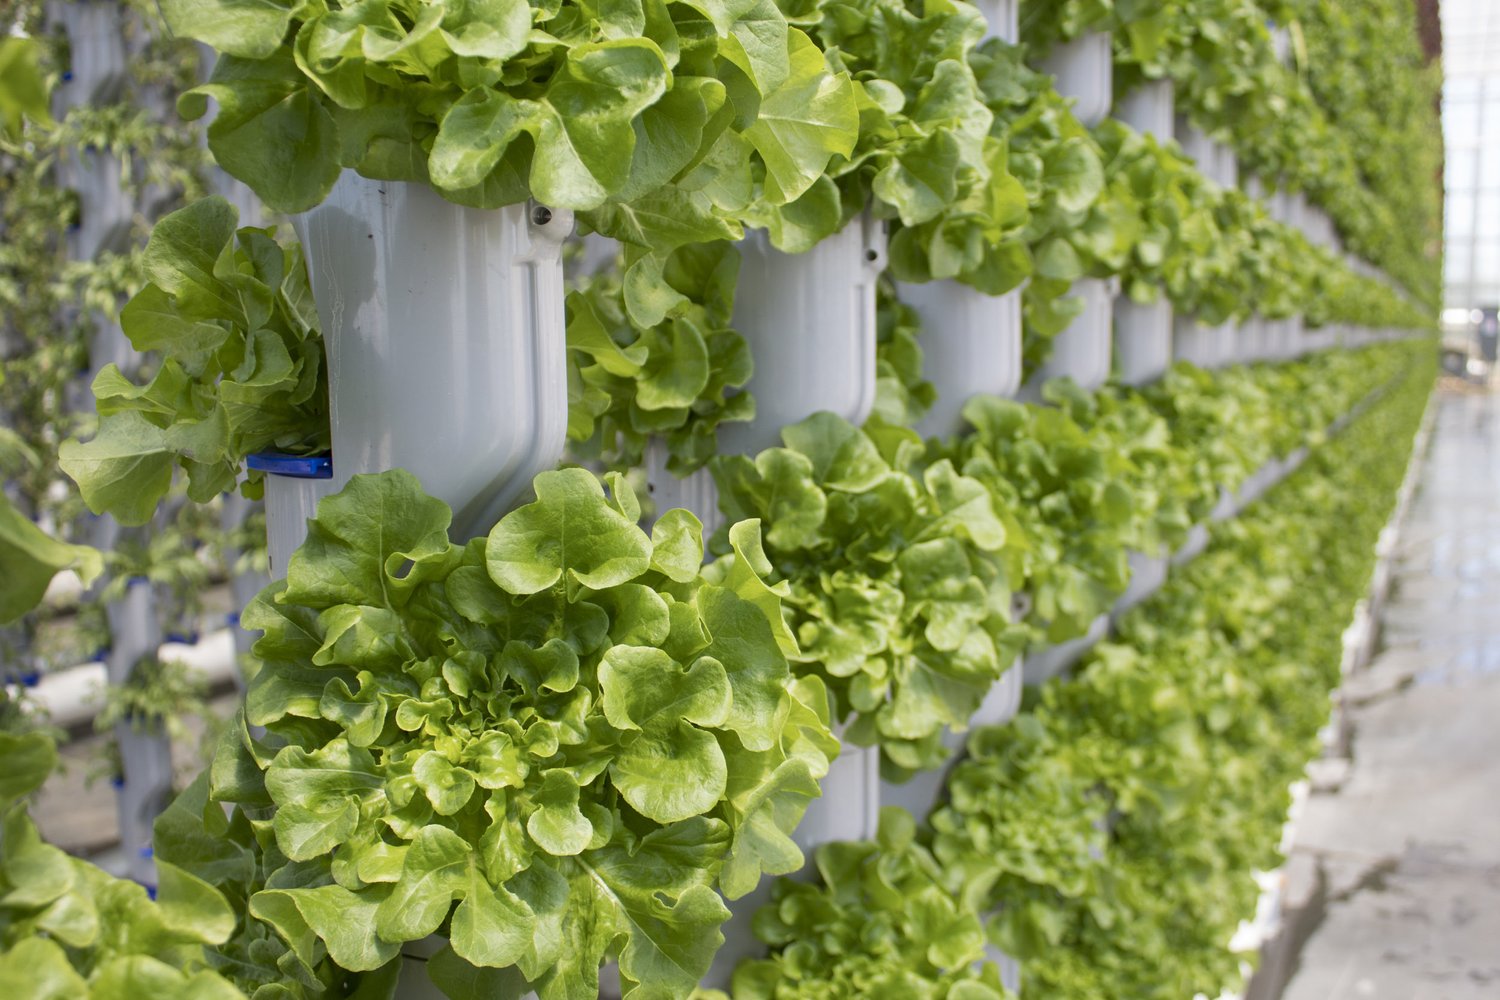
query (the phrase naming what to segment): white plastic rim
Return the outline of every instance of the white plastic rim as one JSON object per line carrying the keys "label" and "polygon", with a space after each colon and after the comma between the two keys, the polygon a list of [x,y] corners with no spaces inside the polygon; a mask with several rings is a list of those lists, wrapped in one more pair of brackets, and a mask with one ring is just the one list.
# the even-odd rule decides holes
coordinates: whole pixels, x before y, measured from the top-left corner
{"label": "white plastic rim", "polygon": [[1027,385],[1027,397],[1038,398],[1043,385],[1052,378],[1069,377],[1085,390],[1095,390],[1106,381],[1110,372],[1113,299],[1108,281],[1098,279],[1084,279],[1075,283],[1069,294],[1082,299],[1083,309],[1070,325],[1053,339],[1049,358],[1032,376]]}
{"label": "white plastic rim", "polygon": [[1110,619],[1107,614],[1102,614],[1092,622],[1085,635],[1060,644],[1029,649],[1026,653],[1022,665],[1023,680],[1026,685],[1035,686],[1042,684],[1069,669],[1108,633]]}
{"label": "white plastic rim", "polygon": [[1229,189],[1238,187],[1240,182],[1240,174],[1238,158],[1231,147],[1223,143],[1215,142],[1215,177],[1220,186]]}
{"label": "white plastic rim", "polygon": [[1179,567],[1190,562],[1205,550],[1210,539],[1208,527],[1204,524],[1197,524],[1191,528],[1184,543],[1172,557],[1170,565]]}
{"label": "white plastic rim", "polygon": [[528,204],[488,211],[453,205],[425,185],[371,180],[346,170],[323,204],[293,220],[305,248],[328,356],[334,482],[339,489],[354,475],[403,468],[415,474],[427,491],[453,507],[455,536],[463,538],[487,531],[529,487],[533,475],[557,464],[564,447],[567,413],[566,357],[561,247],[572,226],[572,213]]}
{"label": "white plastic rim", "polygon": [[1114,309],[1114,336],[1113,341],[1116,373],[1123,384],[1135,386],[1145,385],[1161,377],[1171,365],[1173,344],[1173,308],[1164,295],[1149,304],[1140,304],[1125,296],[1117,297]]}
{"label": "white plastic rim", "polygon": [[680,479],[667,470],[668,453],[664,443],[658,439],[652,439],[647,445],[645,460],[648,489],[656,509],[654,517],[658,518],[668,510],[682,508],[691,511],[702,522],[705,545],[723,518],[717,507],[717,489],[711,473],[706,467]]}
{"label": "white plastic rim", "polygon": [[1218,156],[1217,145],[1208,135],[1191,122],[1187,115],[1178,115],[1175,122],[1174,134],[1185,155],[1193,161],[1200,173],[1215,183],[1219,183],[1217,175]]}
{"label": "white plastic rim", "polygon": [[124,82],[127,70],[127,56],[122,19],[128,8],[115,0],[69,0],[55,5],[68,37],[72,78],[67,87],[76,97],[75,104],[98,103]]}
{"label": "white plastic rim", "polygon": [[751,231],[741,243],[741,265],[732,324],[746,339],[754,360],[754,374],[746,387],[756,398],[756,418],[719,427],[718,441],[721,454],[752,454],[781,443],[780,430],[819,411],[830,411],[853,423],[862,423],[874,405],[876,378],[876,283],[886,261],[886,226],[866,212],[804,254],[787,254],[772,247],[764,230]]}
{"label": "white plastic rim", "polygon": [[998,38],[1005,42],[1013,44],[1019,41],[1019,0],[974,0],[975,4],[985,16],[987,30],[981,41]]}
{"label": "white plastic rim", "polygon": [[1165,583],[1168,573],[1169,559],[1162,555],[1155,556],[1140,552],[1132,551],[1127,554],[1130,573],[1130,582],[1125,593],[1118,599],[1112,614],[1116,619],[1151,596]]}
{"label": "white plastic rim", "polygon": [[1175,88],[1172,80],[1164,79],[1141,84],[1126,94],[1116,97],[1115,117],[1139,133],[1155,137],[1159,143],[1166,143],[1174,137],[1175,127]]}
{"label": "white plastic rim", "polygon": [[336,478],[317,479],[268,474],[265,478],[264,500],[267,526],[269,571],[272,580],[285,578],[290,557],[307,538],[307,519],[315,516],[318,501],[338,491]]}
{"label": "white plastic rim", "polygon": [[[1019,710],[1022,701],[1024,662],[1019,655],[1001,677],[995,682],[970,721],[972,727],[1002,725],[1012,719]],[[961,735],[959,740],[966,739],[966,735]]]}
{"label": "white plastic rim", "polygon": [[991,943],[986,943],[984,947],[984,958],[996,964],[999,970],[1002,985],[1010,992],[1019,995],[1021,988],[1021,967],[1020,962]]}
{"label": "white plastic rim", "polygon": [[982,394],[1009,397],[1020,387],[1022,366],[1022,294],[1019,290],[995,297],[953,281],[937,281],[924,284],[900,284],[899,296],[921,316],[924,377],[933,384],[938,398],[929,412],[916,426],[925,437],[945,437],[963,431],[962,408],[971,396]]}
{"label": "white plastic rim", "polygon": [[849,742],[841,732],[842,753],[831,763],[828,774],[819,782],[823,795],[810,803],[801,822],[792,835],[793,841],[807,854],[818,845],[830,841],[871,839],[877,831],[881,788],[878,747],[861,747]]}
{"label": "white plastic rim", "polygon": [[1094,127],[1108,116],[1113,103],[1112,41],[1110,31],[1086,33],[1068,42],[1055,46],[1041,64],[1042,71],[1055,76],[1057,93],[1074,100],[1074,114],[1085,126]]}
{"label": "white plastic rim", "polygon": [[1178,361],[1185,360],[1201,368],[1210,369],[1221,367],[1228,362],[1235,340],[1236,327],[1231,322],[1217,327],[1208,327],[1190,316],[1176,316],[1173,325],[1173,358]]}

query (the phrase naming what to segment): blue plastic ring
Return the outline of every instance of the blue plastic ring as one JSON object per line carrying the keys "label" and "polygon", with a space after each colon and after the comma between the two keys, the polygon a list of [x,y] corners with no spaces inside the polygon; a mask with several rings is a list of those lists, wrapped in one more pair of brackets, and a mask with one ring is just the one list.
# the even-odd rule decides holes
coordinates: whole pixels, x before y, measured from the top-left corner
{"label": "blue plastic ring", "polygon": [[273,452],[248,455],[247,464],[250,469],[274,475],[307,479],[331,479],[333,474],[331,456],[327,455],[311,456],[296,456]]}

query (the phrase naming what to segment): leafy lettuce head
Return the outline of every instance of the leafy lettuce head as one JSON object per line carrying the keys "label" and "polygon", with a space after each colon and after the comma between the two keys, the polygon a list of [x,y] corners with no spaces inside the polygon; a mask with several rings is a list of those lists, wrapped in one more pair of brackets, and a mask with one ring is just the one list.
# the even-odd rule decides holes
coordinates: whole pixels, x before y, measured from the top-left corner
{"label": "leafy lettuce head", "polygon": [[[780,620],[780,596],[746,565],[713,584],[701,578],[702,527],[687,511],[668,511],[648,535],[637,526],[637,499],[621,478],[611,476],[609,495],[590,472],[569,468],[537,476],[535,501],[509,514],[486,536],[458,546],[447,536],[451,511],[402,470],[354,478],[343,492],[322,502],[284,582],[273,584],[245,611],[245,626],[265,631],[255,648],[264,663],[247,696],[245,722],[267,729],[263,740],[243,732],[222,754],[215,773],[250,775],[215,787],[220,800],[270,808],[269,829],[287,868],[248,900],[251,914],[272,926],[310,967],[325,951],[341,968],[358,973],[388,966],[404,943],[441,932],[468,966],[516,970],[546,999],[596,990],[600,963],[617,956],[628,997],[650,983],[650,996],[685,996],[707,970],[728,912],[719,895],[742,896],[766,873],[793,872],[804,860],[789,837],[838,747],[828,731],[826,697],[816,681],[793,681],[785,656],[796,649]],[[758,525],[746,522],[732,531],[746,551],[759,551]],[[352,918],[374,930],[356,937],[341,932]]]}

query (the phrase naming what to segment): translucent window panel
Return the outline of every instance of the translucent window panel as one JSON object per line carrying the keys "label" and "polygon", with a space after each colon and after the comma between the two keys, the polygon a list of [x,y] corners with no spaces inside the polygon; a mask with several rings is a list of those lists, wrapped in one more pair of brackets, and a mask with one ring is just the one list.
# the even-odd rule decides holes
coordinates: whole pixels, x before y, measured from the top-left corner
{"label": "translucent window panel", "polygon": [[1482,118],[1483,118],[1480,138],[1482,143],[1487,145],[1500,143],[1500,76],[1489,81],[1487,98],[1483,106]]}
{"label": "translucent window panel", "polygon": [[1461,103],[1465,100],[1478,100],[1485,82],[1485,76],[1465,75],[1463,76],[1451,76],[1443,82],[1443,102]]}
{"label": "translucent window panel", "polygon": [[1478,282],[1489,283],[1500,279],[1500,239],[1477,242],[1475,246],[1474,270],[1473,281]]}
{"label": "translucent window panel", "polygon": [[1479,134],[1481,119],[1481,105],[1477,99],[1453,100],[1445,102],[1443,126],[1445,135],[1450,143],[1456,144],[1472,142]]}
{"label": "translucent window panel", "polygon": [[1455,103],[1480,100],[1482,78],[1475,75],[1462,75],[1460,76],[1451,76],[1445,81],[1443,94],[1445,102],[1451,102]]}
{"label": "translucent window panel", "polygon": [[1478,156],[1476,150],[1451,149],[1446,165],[1445,186],[1450,195],[1471,192],[1478,187]]}
{"label": "translucent window panel", "polygon": [[1474,234],[1477,220],[1477,215],[1474,194],[1469,190],[1449,190],[1446,207],[1446,217],[1447,235],[1451,238],[1468,238]]}
{"label": "translucent window panel", "polygon": [[1490,191],[1482,195],[1479,200],[1479,210],[1477,216],[1477,233],[1481,238],[1500,239],[1500,191]]}
{"label": "translucent window panel", "polygon": [[1484,145],[1480,150],[1479,166],[1477,187],[1481,190],[1500,188],[1500,142]]}
{"label": "translucent window panel", "polygon": [[1471,266],[1473,258],[1473,245],[1468,242],[1457,242],[1446,245],[1444,268],[1445,285],[1454,286],[1468,283],[1471,279]]}

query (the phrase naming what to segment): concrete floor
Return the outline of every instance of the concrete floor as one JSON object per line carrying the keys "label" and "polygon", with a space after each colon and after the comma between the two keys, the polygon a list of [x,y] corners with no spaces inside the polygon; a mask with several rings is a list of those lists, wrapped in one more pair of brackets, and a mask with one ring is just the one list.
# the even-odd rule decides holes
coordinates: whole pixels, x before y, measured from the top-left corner
{"label": "concrete floor", "polygon": [[1435,432],[1414,505],[1398,539],[1392,595],[1382,619],[1381,648],[1367,669],[1350,678],[1345,687],[1347,757],[1322,761],[1313,771],[1315,790],[1298,827],[1288,870],[1288,946],[1284,961],[1284,1000],[1490,1000],[1500,999],[1500,395],[1445,392],[1438,394]]}

